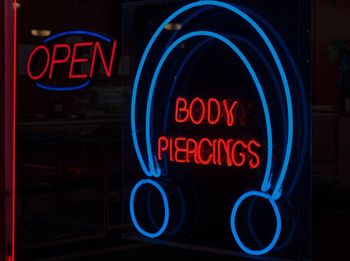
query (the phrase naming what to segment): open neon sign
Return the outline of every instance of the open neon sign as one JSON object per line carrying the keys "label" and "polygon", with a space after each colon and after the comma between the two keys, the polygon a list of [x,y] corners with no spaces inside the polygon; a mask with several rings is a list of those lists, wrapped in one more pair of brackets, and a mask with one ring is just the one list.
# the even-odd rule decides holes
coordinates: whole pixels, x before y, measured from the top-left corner
{"label": "open neon sign", "polygon": [[[55,91],[65,91],[78,90],[87,87],[91,82],[97,72],[97,63],[100,62],[103,70],[107,78],[111,77],[113,69],[114,61],[116,55],[117,41],[96,33],[85,31],[69,31],[54,35],[46,39],[43,44],[39,45],[32,50],[27,63],[27,73],[30,78],[36,82],[36,86],[43,89]],[[92,41],[82,41],[70,43],[55,43],[53,42],[68,36],[78,36],[76,35],[95,39]],[[83,73],[76,73],[77,66],[83,66],[87,67],[87,72]],[[76,82],[78,83],[67,86],[63,85],[57,85],[56,82]],[[81,52],[89,53],[89,56],[82,56]],[[61,69],[58,74],[55,70]],[[38,63],[40,68],[38,70]],[[107,51],[103,49],[108,49]]]}
{"label": "open neon sign", "polygon": [[[227,139],[217,138],[215,139],[203,138],[199,140],[191,138],[181,137],[172,137],[162,136],[158,138],[158,146],[157,157],[159,161],[163,160],[165,154],[171,162],[184,163],[192,163],[200,165],[225,165],[229,167],[237,167],[237,168],[249,166],[250,169],[257,169],[260,165],[260,157],[258,150],[261,145],[257,140],[253,139],[247,141],[240,139]],[[238,109],[239,105],[239,101],[234,101],[226,100],[220,101],[212,97],[206,101],[198,97],[195,98],[189,102],[186,98],[178,97],[176,101],[174,120],[179,124],[189,122],[195,125],[207,123],[211,125],[216,125],[223,122],[229,127],[234,127],[237,122]]]}

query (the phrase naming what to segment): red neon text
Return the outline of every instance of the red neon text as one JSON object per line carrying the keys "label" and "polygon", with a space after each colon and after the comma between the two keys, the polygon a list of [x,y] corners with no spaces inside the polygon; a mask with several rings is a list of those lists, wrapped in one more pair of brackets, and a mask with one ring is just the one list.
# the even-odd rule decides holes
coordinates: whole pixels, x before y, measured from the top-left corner
{"label": "red neon text", "polygon": [[185,163],[192,163],[200,165],[224,165],[230,167],[248,167],[251,169],[257,169],[260,165],[261,160],[258,151],[261,146],[259,142],[253,139],[248,141],[230,139],[226,140],[222,139],[215,139],[203,138],[199,140],[182,137],[173,138],[171,137],[162,136],[158,138],[158,151],[157,156],[159,161],[163,160],[166,155],[170,162]]}
{"label": "red neon text", "polygon": [[227,126],[231,127],[236,124],[236,119],[238,114],[239,102],[235,101],[224,100],[220,101],[214,98],[211,98],[206,101],[198,97],[193,99],[189,101],[186,98],[178,97],[176,101],[175,110],[175,121],[178,123],[182,123],[189,122],[193,124],[198,125],[204,123],[208,123],[211,125],[216,125],[221,121],[225,122]]}
{"label": "red neon text", "polygon": [[[81,79],[92,78],[95,71],[96,63],[97,58],[101,61],[102,67],[107,77],[111,77],[115,55],[116,54],[117,42],[114,40],[109,54],[104,53],[102,49],[100,41],[90,42],[82,42],[70,44],[54,44],[52,50],[52,55],[49,48],[44,45],[38,45],[31,53],[27,65],[27,73],[31,79],[37,81],[48,75],[49,80],[54,79],[54,74],[55,68],[65,65],[69,65],[69,74],[67,75],[67,79]],[[40,62],[45,65],[41,67],[40,72],[33,72],[32,70],[33,58],[39,55],[44,59]],[[74,69],[78,64],[83,64],[89,66],[89,72],[82,74],[75,74]],[[88,49],[88,48],[92,49],[92,57],[85,57],[79,56],[80,51]],[[109,60],[106,58],[109,57]]]}

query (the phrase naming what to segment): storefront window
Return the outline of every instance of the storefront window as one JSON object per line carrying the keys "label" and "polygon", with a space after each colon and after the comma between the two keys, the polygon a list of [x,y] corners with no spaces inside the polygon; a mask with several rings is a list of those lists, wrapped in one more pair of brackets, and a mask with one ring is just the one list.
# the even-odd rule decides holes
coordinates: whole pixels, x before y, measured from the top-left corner
{"label": "storefront window", "polygon": [[[18,249],[48,245],[66,241],[74,241],[104,236],[108,228],[122,228],[119,212],[120,206],[121,154],[122,133],[127,117],[127,96],[130,91],[128,56],[122,56],[123,48],[121,37],[121,7],[118,1],[23,1],[18,2],[18,29],[17,130],[17,202],[16,207],[17,245]],[[77,86],[83,86],[88,78],[89,84],[82,88]]]}

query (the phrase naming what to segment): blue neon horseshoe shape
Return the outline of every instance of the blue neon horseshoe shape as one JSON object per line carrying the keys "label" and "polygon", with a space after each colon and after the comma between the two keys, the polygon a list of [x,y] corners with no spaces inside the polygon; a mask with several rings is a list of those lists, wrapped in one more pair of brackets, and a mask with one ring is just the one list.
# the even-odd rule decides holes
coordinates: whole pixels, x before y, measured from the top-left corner
{"label": "blue neon horseshoe shape", "polygon": [[[136,75],[132,92],[131,113],[131,125],[133,142],[136,153],[142,169],[146,176],[158,178],[161,174],[161,170],[155,167],[152,150],[151,141],[150,124],[153,96],[158,75],[166,59],[174,48],[180,43],[192,37],[201,36],[205,36],[214,38],[224,43],[236,53],[244,64],[249,72],[254,82],[257,89],[263,106],[267,133],[268,151],[266,169],[261,189],[261,191],[249,191],[242,195],[235,203],[231,215],[231,227],[232,233],[239,247],[245,252],[252,255],[262,255],[272,250],[279,238],[282,226],[281,223],[281,216],[276,201],[281,197],[282,191],[282,186],[285,179],[291,155],[293,138],[293,111],[292,102],[289,85],[284,69],[275,49],[267,36],[260,26],[249,16],[238,8],[229,4],[217,1],[199,1],[184,6],[176,11],[165,20],[156,31],[149,42],[142,56]],[[146,144],[148,160],[148,168],[140,150],[136,128],[136,103],[139,83],[146,60],[153,45],[166,25],[179,15],[193,8],[202,6],[212,6],[224,8],[245,20],[259,35],[265,43],[270,52],[279,72],[282,81],[287,107],[288,126],[287,131],[287,141],[285,154],[275,187],[272,193],[268,193],[271,187],[271,181],[272,175],[271,171],[272,157],[272,132],[269,112],[264,93],[260,83],[251,65],[242,52],[230,41],[222,35],[208,31],[195,31],[182,36],[173,43],[162,56],[154,73],[149,92],[146,111]],[[270,203],[274,211],[276,218],[276,230],[273,238],[270,244],[266,247],[260,250],[253,250],[245,246],[239,237],[236,227],[235,222],[237,211],[244,200],[252,196],[264,198]],[[133,222],[135,217],[133,206],[134,197],[130,197],[130,209]],[[142,235],[149,236],[138,225],[134,223],[136,228]],[[158,230],[157,237],[161,234]],[[169,209],[165,212],[169,213]]]}

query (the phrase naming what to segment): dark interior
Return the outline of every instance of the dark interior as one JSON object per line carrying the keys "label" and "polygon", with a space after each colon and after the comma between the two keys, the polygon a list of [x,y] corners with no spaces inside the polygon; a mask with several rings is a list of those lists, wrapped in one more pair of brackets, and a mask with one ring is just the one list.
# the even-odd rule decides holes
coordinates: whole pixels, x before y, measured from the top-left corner
{"label": "dark interior", "polygon": [[[241,191],[241,180],[224,176],[226,169],[168,166],[171,171],[188,174],[187,178],[168,176],[186,187],[188,182],[200,192],[202,205],[209,205],[208,219],[199,224],[191,235],[184,233],[171,240],[165,239],[154,244],[135,235],[127,207],[131,186],[135,182],[134,173],[141,172],[133,148],[130,129],[130,100],[135,72],[146,43],[160,23],[176,7],[183,5],[185,1],[45,0],[18,0],[17,13],[17,86],[16,223],[16,260],[137,260],[141,258],[175,260],[249,260],[250,256],[230,252],[225,229],[217,230],[209,226],[218,223],[210,219],[221,209],[229,208],[224,203],[216,204],[214,200],[232,196],[227,185],[236,181],[235,191]],[[350,167],[348,163],[350,140],[350,15],[350,1],[343,0],[288,1],[284,4],[262,0],[249,3],[242,1],[227,1],[235,4],[258,10],[273,23],[286,41],[301,70],[305,85],[311,119],[310,141],[311,151],[307,153],[301,183],[291,195],[292,206],[297,210],[295,216],[307,220],[297,224],[298,235],[292,241],[293,247],[271,256],[288,260],[309,260],[311,253],[314,260],[346,260],[350,213]],[[115,66],[111,77],[107,79],[101,72],[102,64],[98,63],[97,76],[89,88],[71,92],[52,92],[38,88],[27,74],[26,63],[32,49],[43,41],[44,37],[36,36],[33,30],[49,30],[50,35],[81,28],[88,31],[99,32],[118,41]],[[175,94],[194,96],[198,93],[207,97],[218,95],[224,96],[227,85],[248,85],[246,78],[231,82],[233,71],[219,69],[228,53],[217,51],[218,45],[209,46],[208,55],[198,58],[198,67],[184,69],[192,72],[191,77],[182,76],[181,81],[197,87],[187,91],[180,86],[175,90]],[[249,91],[238,93],[248,109],[261,117],[261,107],[255,107]],[[169,124],[169,131],[175,135],[186,133],[196,135],[198,130],[194,127],[177,132],[176,125]],[[1,62],[5,59],[4,27],[0,27]],[[156,105],[157,119],[163,119],[167,101]],[[213,172],[224,177],[217,184],[222,187],[211,190]],[[1,85],[6,85],[4,63],[0,62]],[[235,22],[225,18],[225,14],[212,12],[213,17],[221,17],[226,24]],[[0,183],[5,184],[5,166],[0,166]],[[1,105],[0,123],[5,124],[5,105]],[[170,63],[165,65],[170,77],[176,68]],[[0,215],[0,231],[6,228],[4,216]],[[243,180],[252,187],[256,186],[256,180],[248,178]],[[0,253],[8,251],[9,245],[0,244]],[[5,159],[5,147],[0,145],[0,158]],[[0,185],[2,198],[8,197],[5,187]],[[294,20],[289,24],[278,23],[279,19]],[[183,58],[176,53],[173,58],[174,64]],[[168,93],[158,92],[156,98],[160,100]],[[79,67],[75,73],[85,73],[87,68]],[[164,77],[159,80],[165,85],[171,81]],[[257,130],[253,135],[262,139],[263,134]],[[214,132],[202,130],[201,134],[210,136]],[[5,200],[0,200],[0,209],[5,209]],[[0,136],[5,137],[5,127],[0,129]],[[5,242],[5,233],[0,233],[0,241]],[[162,129],[161,123],[155,120],[158,131]],[[197,183],[198,172],[205,178]],[[311,168],[312,182],[307,177]],[[212,236],[212,241],[206,239],[207,233]],[[7,97],[2,90],[1,101]],[[308,194],[310,187],[312,183],[312,197]],[[191,216],[195,216],[196,210],[193,206]],[[158,48],[163,48],[166,44],[164,40]],[[219,196],[213,198],[207,191]],[[224,131],[220,130],[214,134],[221,135]],[[246,127],[256,130],[256,125]],[[199,17],[196,25],[203,22]],[[241,74],[237,66],[235,73]],[[218,86],[213,90],[209,89],[214,85]],[[71,41],[79,41],[73,36]],[[0,14],[5,17],[2,8]]]}

